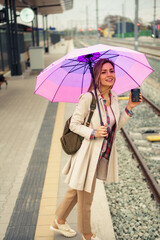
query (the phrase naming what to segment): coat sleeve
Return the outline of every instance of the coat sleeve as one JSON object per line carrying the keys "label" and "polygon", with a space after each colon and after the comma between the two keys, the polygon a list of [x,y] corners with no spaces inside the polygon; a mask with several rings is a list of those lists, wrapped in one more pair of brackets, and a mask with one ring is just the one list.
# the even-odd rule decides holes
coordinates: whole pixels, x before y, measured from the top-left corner
{"label": "coat sleeve", "polygon": [[120,111],[118,97],[116,93],[113,93],[113,98],[112,102],[113,101],[112,105],[111,105],[116,118],[117,126],[117,131],[121,129],[131,118],[126,112],[125,109],[120,115]]}
{"label": "coat sleeve", "polygon": [[119,119],[118,126],[117,130],[119,130],[132,118],[126,113],[125,109],[121,114]]}
{"label": "coat sleeve", "polygon": [[93,129],[84,125],[85,120],[88,115],[90,111],[90,105],[92,100],[92,96],[89,92],[84,94],[83,94],[80,96],[78,105],[76,107],[71,119],[70,126],[70,130],[78,134],[88,140],[90,139],[90,136],[93,130]]}

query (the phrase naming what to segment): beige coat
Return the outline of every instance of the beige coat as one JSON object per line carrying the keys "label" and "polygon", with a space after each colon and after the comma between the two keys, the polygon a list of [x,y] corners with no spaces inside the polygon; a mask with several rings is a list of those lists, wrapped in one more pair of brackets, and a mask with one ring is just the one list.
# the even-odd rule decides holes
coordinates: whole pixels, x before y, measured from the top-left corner
{"label": "beige coat", "polygon": [[[89,114],[90,108],[90,104],[92,100],[92,95],[88,92],[89,93],[82,94],[79,99],[79,102],[73,114],[70,126],[70,130],[84,137],[81,147],[75,154],[71,156],[70,160],[68,161],[63,169],[62,174],[67,175],[65,182],[68,183],[71,188],[79,190],[84,190],[90,193],[94,175],[97,167],[97,164],[103,142],[103,138],[97,138],[93,140],[90,140],[90,136],[93,130],[98,128],[100,126],[100,122],[98,110],[97,105],[95,110],[89,127],[87,127],[82,123],[84,123],[84,119],[87,120]],[[118,130],[127,123],[130,118],[125,111],[120,115],[118,100],[116,93],[112,91],[111,94],[111,107],[113,111],[116,121],[116,130],[114,138],[109,161],[108,170],[106,181],[108,183],[112,182],[117,183],[118,181],[118,166],[117,157],[116,144],[115,137]],[[104,107],[103,100],[100,95],[98,98],[102,115],[102,119],[105,124],[107,122],[105,109]]]}

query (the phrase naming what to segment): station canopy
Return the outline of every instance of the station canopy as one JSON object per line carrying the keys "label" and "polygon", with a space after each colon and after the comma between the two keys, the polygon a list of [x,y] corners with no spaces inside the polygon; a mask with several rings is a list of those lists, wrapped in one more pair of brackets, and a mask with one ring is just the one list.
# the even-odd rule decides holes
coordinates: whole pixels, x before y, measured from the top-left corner
{"label": "station canopy", "polygon": [[[44,15],[53,14],[61,13],[66,10],[69,10],[73,8],[73,0],[15,0],[16,5],[16,9],[17,11],[21,11],[24,8],[28,7],[34,9],[32,8],[37,8],[38,10],[38,14]],[[0,0],[0,4],[4,5],[4,0]]]}

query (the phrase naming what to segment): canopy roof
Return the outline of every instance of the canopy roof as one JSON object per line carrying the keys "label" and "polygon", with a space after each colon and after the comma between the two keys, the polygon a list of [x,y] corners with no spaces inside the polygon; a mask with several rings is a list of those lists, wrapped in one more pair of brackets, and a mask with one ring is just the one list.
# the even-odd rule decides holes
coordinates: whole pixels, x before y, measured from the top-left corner
{"label": "canopy roof", "polygon": [[[72,9],[73,7],[73,0],[15,0],[16,4],[16,10],[19,11],[26,7],[34,8],[38,8],[38,14],[46,15],[51,14],[61,13],[66,10]],[[0,0],[0,4],[4,5],[4,0]]]}

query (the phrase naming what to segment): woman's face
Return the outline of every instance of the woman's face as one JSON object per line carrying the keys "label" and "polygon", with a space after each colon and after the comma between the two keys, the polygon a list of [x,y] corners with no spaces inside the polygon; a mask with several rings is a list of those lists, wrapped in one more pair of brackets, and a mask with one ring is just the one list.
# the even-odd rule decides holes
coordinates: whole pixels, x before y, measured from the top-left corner
{"label": "woman's face", "polygon": [[100,89],[101,91],[109,88],[109,89],[112,88],[113,84],[114,86],[115,80],[115,72],[113,67],[110,63],[107,63],[103,64],[100,75]]}

